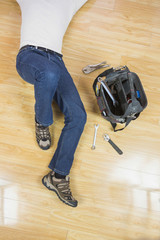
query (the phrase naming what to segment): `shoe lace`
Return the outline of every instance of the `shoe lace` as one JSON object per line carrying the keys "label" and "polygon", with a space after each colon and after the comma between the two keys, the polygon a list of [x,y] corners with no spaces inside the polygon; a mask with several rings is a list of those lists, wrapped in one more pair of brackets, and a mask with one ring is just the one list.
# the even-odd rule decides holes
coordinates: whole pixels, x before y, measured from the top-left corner
{"label": "shoe lace", "polygon": [[38,129],[38,133],[39,133],[41,139],[45,139],[50,137],[49,128],[50,127],[46,127],[39,124],[38,126],[37,124]]}
{"label": "shoe lace", "polygon": [[74,199],[71,192],[69,185],[69,181],[64,181],[66,182],[60,183],[58,184],[58,188],[62,188],[61,192],[65,194],[65,198],[69,200],[74,200]]}

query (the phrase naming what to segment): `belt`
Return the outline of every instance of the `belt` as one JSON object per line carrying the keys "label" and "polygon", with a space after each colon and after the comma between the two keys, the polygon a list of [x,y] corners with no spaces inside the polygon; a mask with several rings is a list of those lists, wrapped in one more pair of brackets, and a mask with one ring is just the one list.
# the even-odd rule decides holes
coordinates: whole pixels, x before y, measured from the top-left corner
{"label": "belt", "polygon": [[56,54],[61,57],[63,57],[63,55],[52,50],[45,48],[37,46],[30,45],[26,45],[22,47],[21,47],[19,51],[21,51],[29,47],[41,50],[42,51],[47,52],[52,54]]}

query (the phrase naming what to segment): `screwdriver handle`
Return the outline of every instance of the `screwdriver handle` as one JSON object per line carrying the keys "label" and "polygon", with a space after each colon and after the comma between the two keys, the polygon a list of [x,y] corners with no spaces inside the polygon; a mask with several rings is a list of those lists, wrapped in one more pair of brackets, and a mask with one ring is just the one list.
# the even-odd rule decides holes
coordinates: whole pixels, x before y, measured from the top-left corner
{"label": "screwdriver handle", "polygon": [[119,147],[110,139],[108,141],[111,145],[118,153],[118,154],[122,155],[123,153]]}

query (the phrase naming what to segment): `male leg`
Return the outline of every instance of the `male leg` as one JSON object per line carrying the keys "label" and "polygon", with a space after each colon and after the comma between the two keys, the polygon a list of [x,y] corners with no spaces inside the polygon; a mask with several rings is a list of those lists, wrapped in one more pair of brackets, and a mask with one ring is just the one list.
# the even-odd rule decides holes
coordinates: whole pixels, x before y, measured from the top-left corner
{"label": "male leg", "polygon": [[[65,203],[73,207],[76,207],[78,202],[74,199],[71,193],[69,186],[69,178],[68,176],[73,163],[74,155],[76,149],[81,135],[83,131],[86,120],[86,113],[83,105],[77,90],[70,75],[67,70],[62,60],[61,61],[61,74],[57,89],[54,98],[58,104],[65,117],[65,125],[62,130],[60,138],[54,155],[49,165],[52,171],[48,174],[42,179],[43,184],[49,189],[55,191],[60,199]],[[56,177],[58,173],[61,177],[62,175],[61,179]]]}
{"label": "male leg", "polygon": [[35,47],[28,47],[18,53],[17,58],[17,62],[16,66],[19,74],[25,81],[34,85],[35,97],[36,102],[35,103],[35,118],[36,138],[39,145],[44,151],[49,148],[51,144],[51,139],[49,131],[49,127],[53,122],[52,102],[58,83],[60,75],[60,67],[56,58],[54,62],[51,62],[48,57],[48,53],[34,48]]}

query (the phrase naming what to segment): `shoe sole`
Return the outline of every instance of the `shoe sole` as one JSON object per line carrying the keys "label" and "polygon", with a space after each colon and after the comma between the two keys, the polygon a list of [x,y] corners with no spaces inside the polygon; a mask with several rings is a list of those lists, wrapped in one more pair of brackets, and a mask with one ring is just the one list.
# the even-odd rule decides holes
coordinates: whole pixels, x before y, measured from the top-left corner
{"label": "shoe sole", "polygon": [[48,183],[46,176],[44,176],[42,180],[42,184],[48,189],[55,192],[60,200],[64,203],[72,207],[77,207],[77,205],[75,206],[70,204],[63,199],[62,199],[57,190],[49,181]]}

